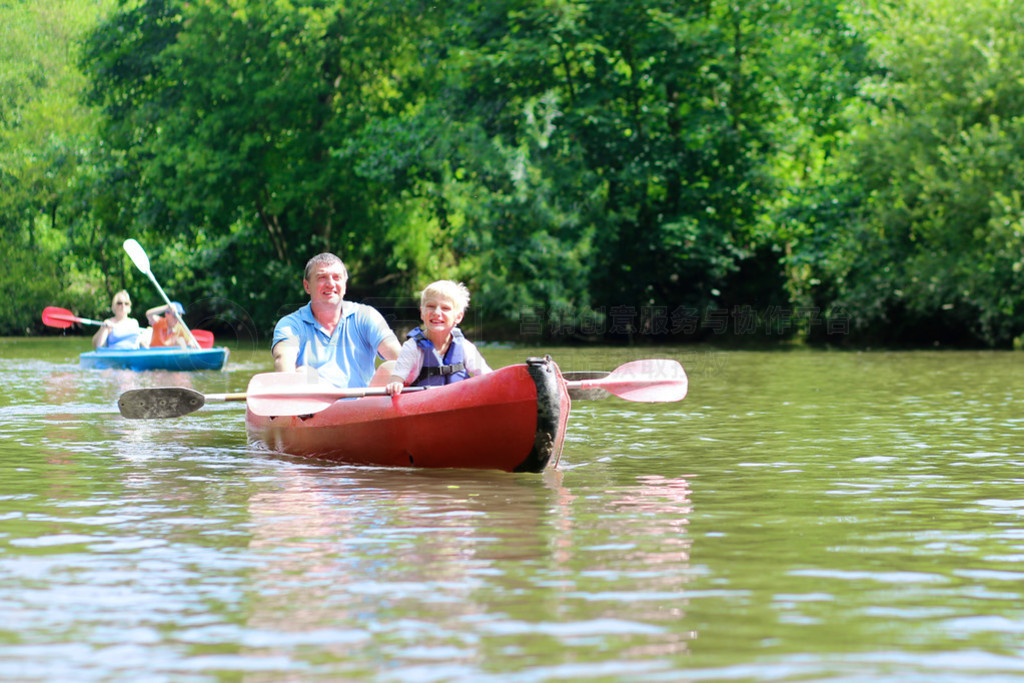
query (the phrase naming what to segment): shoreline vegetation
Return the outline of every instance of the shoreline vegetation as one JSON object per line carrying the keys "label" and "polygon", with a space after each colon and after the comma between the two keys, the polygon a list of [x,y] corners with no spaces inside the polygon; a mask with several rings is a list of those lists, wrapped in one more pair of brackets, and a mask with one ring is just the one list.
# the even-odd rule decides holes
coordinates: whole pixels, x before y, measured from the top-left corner
{"label": "shoreline vegetation", "polygon": [[856,0],[796,0],[787,3],[639,0],[618,3],[462,2],[427,4],[373,0],[203,3],[180,0],[56,0],[0,4],[0,234],[7,250],[0,276],[0,335],[45,335],[39,312],[52,304],[91,318],[106,310],[112,293],[124,288],[140,301],[157,301],[120,247],[131,236],[147,246],[156,278],[189,310],[189,322],[227,339],[264,337],[290,302],[302,300],[301,267],[315,252],[334,251],[351,272],[348,298],[392,310],[396,333],[421,286],[440,277],[465,282],[474,293],[466,327],[479,338],[574,344],[764,344],[916,348],[1020,348],[1024,343],[1024,143],[1024,0]]}

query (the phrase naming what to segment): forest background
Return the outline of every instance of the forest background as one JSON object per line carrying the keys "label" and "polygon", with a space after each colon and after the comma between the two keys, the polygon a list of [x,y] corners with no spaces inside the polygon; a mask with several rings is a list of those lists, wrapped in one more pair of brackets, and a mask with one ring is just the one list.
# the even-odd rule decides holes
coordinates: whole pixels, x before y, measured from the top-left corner
{"label": "forest background", "polygon": [[470,326],[485,339],[665,343],[725,339],[856,345],[1021,346],[1024,338],[1024,160],[1024,0],[448,0],[0,0],[0,232],[5,250],[0,278],[0,335],[42,334],[41,308],[59,304],[87,317],[105,317],[112,293],[125,286],[144,307],[161,301],[120,247],[129,236],[145,245],[162,288],[188,306],[191,325],[265,339],[278,316],[304,302],[300,269],[316,251],[334,250],[350,268],[349,297],[395,311],[415,306],[415,293],[433,278],[462,279],[473,291]]}

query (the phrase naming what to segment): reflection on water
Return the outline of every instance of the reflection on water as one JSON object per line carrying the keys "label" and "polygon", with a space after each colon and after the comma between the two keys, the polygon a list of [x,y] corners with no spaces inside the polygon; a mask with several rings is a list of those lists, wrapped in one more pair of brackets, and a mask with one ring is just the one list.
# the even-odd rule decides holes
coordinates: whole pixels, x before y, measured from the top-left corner
{"label": "reflection on water", "polygon": [[[246,442],[240,405],[221,403],[176,420],[128,421],[117,415],[116,396],[138,386],[185,385],[207,393],[243,390],[251,373],[270,369],[266,351],[232,350],[233,369],[223,373],[140,373],[79,370],[74,340],[21,342],[0,361],[8,389],[0,402],[0,606],[8,617],[0,632],[0,679],[13,680],[238,680],[548,681],[553,680],[1004,680],[1021,676],[1024,639],[1024,499],[1021,495],[1023,419],[1016,410],[1024,376],[1014,353],[771,353],[616,349],[551,351],[565,370],[609,370],[636,357],[678,357],[688,369],[692,393],[682,404],[637,404],[614,399],[575,403],[560,468],[540,475],[349,468],[270,455]],[[547,350],[486,349],[489,361],[498,367]]]}
{"label": "reflection on water", "polygon": [[668,479],[658,474],[639,477],[639,486],[623,490],[619,499],[611,500],[610,504],[620,510],[625,519],[653,520],[650,526],[643,529],[645,535],[663,539],[663,552],[648,553],[641,558],[645,564],[659,565],[664,564],[686,566],[692,541],[685,533],[689,521],[688,516],[692,510],[689,500],[689,486],[684,478]]}

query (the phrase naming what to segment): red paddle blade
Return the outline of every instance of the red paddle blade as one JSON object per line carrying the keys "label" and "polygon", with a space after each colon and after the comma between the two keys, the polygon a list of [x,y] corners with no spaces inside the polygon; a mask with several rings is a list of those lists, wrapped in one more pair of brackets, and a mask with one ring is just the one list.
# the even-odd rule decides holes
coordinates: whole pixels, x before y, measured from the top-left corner
{"label": "red paddle blade", "polygon": [[685,371],[677,361],[666,359],[643,359],[622,365],[605,378],[575,382],[566,382],[567,386],[581,389],[600,388],[626,400],[638,402],[672,402],[681,400],[686,396],[688,389],[688,381]]}
{"label": "red paddle blade", "polygon": [[42,320],[45,325],[52,327],[63,329],[71,327],[77,319],[69,310],[52,306],[44,308],[42,315]]}
{"label": "red paddle blade", "polygon": [[200,348],[208,349],[213,348],[214,342],[214,333],[204,330],[191,329],[191,330],[193,336],[199,344]]}

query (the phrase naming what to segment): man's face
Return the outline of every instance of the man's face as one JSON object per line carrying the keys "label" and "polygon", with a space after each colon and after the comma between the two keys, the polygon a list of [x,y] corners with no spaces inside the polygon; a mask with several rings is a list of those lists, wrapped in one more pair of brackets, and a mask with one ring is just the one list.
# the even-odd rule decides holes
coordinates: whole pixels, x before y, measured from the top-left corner
{"label": "man's face", "polygon": [[346,292],[346,278],[343,265],[337,264],[317,266],[310,275],[310,279],[303,281],[305,291],[310,295],[313,304],[324,304],[339,305]]}

